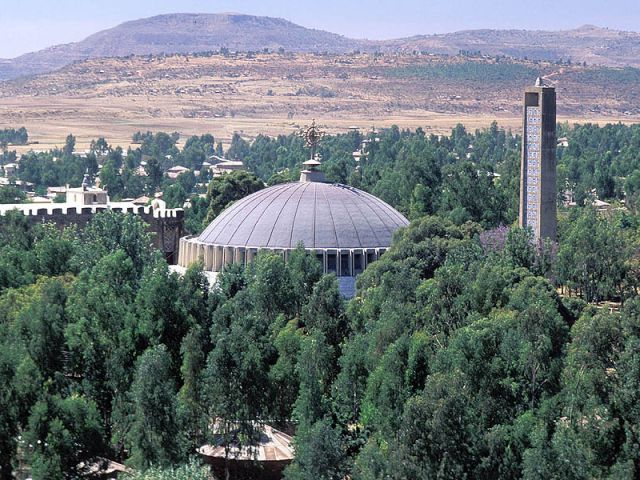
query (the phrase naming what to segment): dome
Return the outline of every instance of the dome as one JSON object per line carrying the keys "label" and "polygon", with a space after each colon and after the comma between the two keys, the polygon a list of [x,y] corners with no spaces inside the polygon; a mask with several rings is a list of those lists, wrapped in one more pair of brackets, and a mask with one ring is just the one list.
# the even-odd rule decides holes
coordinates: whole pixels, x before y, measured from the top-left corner
{"label": "dome", "polygon": [[200,244],[233,247],[283,249],[294,249],[300,241],[306,249],[351,249],[388,248],[395,230],[408,224],[408,220],[396,210],[378,198],[355,188],[339,184],[312,182],[294,182],[269,187],[241,199],[222,212],[203,232],[196,241]]}

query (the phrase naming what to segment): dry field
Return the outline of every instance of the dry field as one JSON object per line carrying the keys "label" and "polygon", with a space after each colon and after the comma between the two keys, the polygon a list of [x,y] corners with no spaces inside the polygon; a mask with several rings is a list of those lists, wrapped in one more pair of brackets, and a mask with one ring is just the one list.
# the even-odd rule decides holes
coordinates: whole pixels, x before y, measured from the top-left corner
{"label": "dry field", "polygon": [[26,126],[35,145],[22,148],[39,150],[62,145],[67,134],[72,132],[78,139],[78,148],[84,148],[93,139],[103,135],[112,144],[128,146],[134,131],[179,131],[183,136],[208,132],[227,143],[235,131],[250,139],[260,133],[272,135],[294,131],[314,118],[331,132],[345,131],[354,126],[365,129],[396,124],[403,128],[423,128],[426,132],[445,133],[459,122],[471,129],[485,127],[495,120],[506,128],[519,129],[521,90],[541,73],[554,82],[558,90],[559,118],[571,122],[640,122],[640,84],[630,72],[589,67],[526,63],[497,63],[492,59],[468,59],[460,57],[369,55],[322,56],[309,54],[289,55],[266,54],[251,56],[225,57],[221,56],[203,57],[179,55],[164,57],[138,57],[92,60],[71,65],[57,72],[29,79],[0,83],[0,128]]}

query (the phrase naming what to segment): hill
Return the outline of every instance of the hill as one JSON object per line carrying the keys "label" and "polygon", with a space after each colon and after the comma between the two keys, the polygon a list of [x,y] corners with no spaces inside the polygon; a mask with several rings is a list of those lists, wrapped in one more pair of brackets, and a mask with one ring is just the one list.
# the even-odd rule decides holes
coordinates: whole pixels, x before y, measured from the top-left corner
{"label": "hill", "polygon": [[439,35],[425,35],[386,41],[375,41],[352,39],[325,31],[305,28],[283,19],[226,13],[222,14],[168,14],[128,22],[92,35],[80,42],[60,45],[23,55],[14,59],[0,59],[0,79],[9,79],[53,71],[77,61],[96,58],[217,51],[223,48],[241,52],[285,49],[289,52],[304,53],[348,53],[353,51],[398,53],[420,51],[438,54],[456,55],[461,51],[480,52],[486,55],[554,61],[569,59],[574,62],[614,66],[640,66],[640,34],[588,26],[565,31],[483,30],[472,30]]}
{"label": "hill", "polygon": [[187,53],[213,51],[227,48],[232,51],[261,51],[266,48],[273,50],[283,49],[298,52],[320,52],[341,53],[365,46],[368,42],[349,39],[332,33],[303,27],[283,19],[227,13],[223,14],[167,14],[123,23],[113,28],[98,32],[79,42],[54,46],[40,51],[26,54],[10,60],[0,60],[0,80],[52,71],[76,61],[94,58],[167,53]]}
{"label": "hill", "polygon": [[456,54],[461,51],[476,52],[494,56],[501,55],[521,59],[526,58],[540,60],[557,61],[563,59],[581,63],[586,62],[590,64],[613,66],[640,66],[640,33],[614,30],[587,25],[573,30],[557,31],[499,30],[471,30],[439,35],[422,35],[404,39],[385,41],[384,48],[389,51],[425,51],[442,54]]}

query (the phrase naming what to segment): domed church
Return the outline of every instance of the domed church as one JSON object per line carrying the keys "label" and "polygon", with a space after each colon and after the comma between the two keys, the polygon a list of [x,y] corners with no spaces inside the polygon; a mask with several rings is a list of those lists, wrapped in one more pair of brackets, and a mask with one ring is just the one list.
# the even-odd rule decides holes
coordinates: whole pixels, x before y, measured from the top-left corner
{"label": "domed church", "polygon": [[322,264],[325,273],[333,272],[339,277],[355,277],[387,250],[391,243],[393,234],[397,229],[408,225],[408,220],[396,210],[378,198],[365,192],[346,185],[325,182],[324,174],[318,169],[320,163],[315,155],[315,148],[320,135],[314,123],[306,132],[306,139],[312,153],[311,160],[306,161],[299,181],[272,186],[252,194],[234,203],[226,209],[197,237],[185,237],[180,240],[178,265],[185,267],[202,258],[205,271],[218,272],[231,263],[248,264],[260,250],[270,250],[283,255],[285,259],[301,243],[307,251],[314,253]]}

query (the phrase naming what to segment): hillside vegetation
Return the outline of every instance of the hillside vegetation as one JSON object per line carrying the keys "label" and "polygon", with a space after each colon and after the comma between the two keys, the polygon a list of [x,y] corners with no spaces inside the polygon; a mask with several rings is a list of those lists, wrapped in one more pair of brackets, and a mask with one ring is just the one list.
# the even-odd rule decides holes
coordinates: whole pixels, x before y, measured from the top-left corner
{"label": "hillside vegetation", "polygon": [[349,54],[341,55],[258,53],[248,54],[214,53],[203,55],[164,55],[86,60],[46,75],[0,83],[0,126],[25,125],[34,141],[61,146],[67,133],[73,132],[83,144],[102,135],[125,147],[137,130],[168,130],[190,135],[213,131],[227,144],[236,131],[248,138],[262,133],[276,135],[293,131],[314,117],[331,131],[344,131],[353,125],[363,128],[397,125],[444,133],[460,121],[470,128],[488,126],[494,120],[507,127],[520,128],[522,90],[541,74],[555,84],[558,96],[558,113],[562,120],[585,122],[637,121],[640,116],[640,70],[513,60],[490,57],[371,54]]}
{"label": "hillside vegetation", "polygon": [[224,49],[241,52],[270,50],[274,51],[346,53],[357,51],[394,53],[421,52],[454,55],[460,52],[478,52],[489,55],[552,61],[565,60],[613,66],[640,66],[640,34],[588,26],[566,31],[482,30],[463,31],[441,35],[426,35],[383,41],[353,39],[325,31],[306,28],[283,19],[236,14],[180,14],[161,15],[128,22],[96,33],[79,42],[54,46],[9,60],[0,60],[0,79],[7,79],[53,71],[73,62],[86,59],[134,55],[186,53],[213,51]]}

